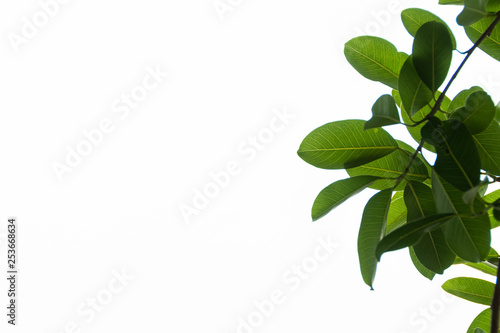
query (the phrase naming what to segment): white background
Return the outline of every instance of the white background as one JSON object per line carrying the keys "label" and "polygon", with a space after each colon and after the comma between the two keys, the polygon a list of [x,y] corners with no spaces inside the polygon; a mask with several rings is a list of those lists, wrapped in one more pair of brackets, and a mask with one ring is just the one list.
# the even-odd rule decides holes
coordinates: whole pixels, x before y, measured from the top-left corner
{"label": "white background", "polygon": [[[430,282],[413,269],[406,250],[384,255],[378,270],[373,292],[361,281],[356,250],[357,233],[364,203],[375,191],[366,191],[314,224],[310,221],[310,207],[319,190],[346,175],[343,171],[319,170],[305,163],[295,154],[301,141],[313,129],[328,122],[348,118],[369,119],[371,106],[379,95],[390,92],[390,88],[363,78],[350,67],[343,55],[343,43],[360,34],[378,35],[392,41],[402,51],[411,52],[411,40],[398,17],[402,9],[415,6],[429,9],[449,21],[463,51],[472,45],[454,21],[459,8],[438,6],[436,1],[313,1],[265,0],[220,1],[232,10],[218,14],[211,0],[172,1],[136,0],[72,0],[61,3],[46,23],[40,1],[21,0],[0,3],[0,86],[0,157],[1,272],[6,272],[6,221],[9,216],[18,217],[19,263],[18,326],[6,324],[7,280],[0,282],[1,332],[204,332],[208,333],[295,332],[465,332],[472,319],[485,307],[443,295],[440,285],[452,276],[483,276],[470,269],[455,267]],[[476,84],[482,85],[498,102],[500,85],[491,74],[496,62],[478,51],[452,87],[450,95]],[[104,119],[112,121],[113,131],[104,135],[79,164],[59,178],[54,170],[55,163],[65,164],[68,152],[86,140],[83,132],[95,130]],[[238,172],[189,219],[181,214],[181,207],[192,206],[196,191],[203,191],[212,181],[210,174],[222,171],[229,162],[239,164]],[[150,67],[170,74],[125,116],[112,106],[143,83]],[[11,40],[37,18],[43,20],[32,34],[16,47]],[[294,117],[267,137],[277,110],[285,110]],[[338,244],[332,253],[322,252],[323,262],[316,259],[320,239]],[[260,312],[255,304],[268,304],[272,293],[282,293],[281,302]],[[268,139],[251,152],[249,138],[262,134]],[[404,128],[389,128],[396,138],[409,139]],[[122,271],[131,278],[120,285],[114,276]],[[292,270],[305,265],[309,273],[299,278]],[[92,311],[91,299],[97,299],[97,307]],[[243,327],[250,319],[256,325]],[[454,68],[461,56],[456,53]]]}

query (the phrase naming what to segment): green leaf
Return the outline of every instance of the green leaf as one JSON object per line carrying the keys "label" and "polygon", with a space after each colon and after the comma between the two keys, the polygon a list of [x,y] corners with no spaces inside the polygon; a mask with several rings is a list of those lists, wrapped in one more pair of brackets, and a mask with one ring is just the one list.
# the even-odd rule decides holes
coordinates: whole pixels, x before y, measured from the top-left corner
{"label": "green leaf", "polygon": [[405,62],[400,72],[398,84],[400,97],[405,110],[409,112],[412,117],[421,109],[427,105],[433,98],[434,94],[421,79],[414,66],[411,55]]}
{"label": "green leaf", "polygon": [[[412,154],[409,150],[414,150],[403,142],[397,141],[400,149],[382,158],[355,168],[351,168],[345,169],[350,176],[369,175],[381,178],[390,178],[388,179],[380,179],[370,186],[370,188],[382,190],[388,188],[393,187],[396,181],[395,179],[401,175],[409,164]],[[412,165],[406,177],[409,180],[414,180],[422,182],[429,178],[428,171],[424,161],[419,156]],[[404,182],[401,182],[395,190],[402,190],[404,187]]]}
{"label": "green leaf", "polygon": [[477,150],[480,158],[481,164],[481,168],[486,171],[492,174],[496,175],[500,175],[500,128],[499,124],[496,120],[491,122],[491,123],[487,129],[480,133],[473,135],[473,139],[476,145]]}
{"label": "green leaf", "polygon": [[[432,179],[432,187],[438,213],[452,213],[456,215],[447,224],[442,227],[449,247],[461,258],[475,263],[480,262],[487,257],[490,250],[490,243],[491,239],[490,230],[490,224],[487,216],[483,215],[472,217],[470,207],[462,200],[463,192],[446,182],[434,169],[431,175]],[[480,212],[485,206],[478,199],[474,203],[474,210]]]}
{"label": "green leaf", "polygon": [[421,134],[425,141],[435,147],[437,154],[437,158],[434,167],[437,172],[447,181],[460,190],[465,191],[479,184],[480,180],[480,168],[481,168],[478,151],[471,135],[465,125],[459,121],[455,120],[447,120],[442,122],[435,118],[431,118],[421,130]]}
{"label": "green leaf", "polygon": [[418,8],[409,8],[401,11],[401,18],[404,25],[407,31],[414,37],[418,29],[425,23],[432,21],[436,21],[443,24],[447,27],[449,32],[452,39],[452,45],[454,50],[456,47],[456,41],[450,29],[442,19],[432,13],[422,9]]}
{"label": "green leaf", "polygon": [[[411,118],[406,110],[402,105],[401,99],[398,91],[394,90],[393,89],[392,93],[397,105],[401,108],[401,113],[403,120],[404,124],[411,124],[419,121],[425,118],[426,115],[430,113],[434,103],[432,100],[430,104],[419,111],[413,116]],[[424,123],[414,127],[407,126],[407,130],[417,143],[420,143],[421,137],[421,128],[426,124]],[[445,97],[441,105],[442,110],[446,110],[450,102],[449,98]],[[447,118],[444,112],[437,112],[435,116],[442,120],[446,120]],[[434,147],[427,143],[424,143],[424,148],[432,152],[436,152],[435,151]],[[435,98],[436,99],[440,96],[440,92],[437,92]]]}
{"label": "green leaf", "polygon": [[365,123],[364,127],[365,131],[367,129],[379,127],[396,124],[400,123],[399,113],[393,97],[387,94],[379,97],[375,103],[372,108],[372,118]]}
{"label": "green leaf", "polygon": [[486,7],[488,0],[464,0],[464,8],[462,12],[458,15],[457,19],[457,23],[462,26],[468,26],[482,19],[488,15],[488,12]]}
{"label": "green leaf", "polygon": [[485,180],[481,181],[478,185],[475,186],[463,193],[463,197],[462,195],[463,200],[467,205],[472,206],[478,195],[482,190],[485,186],[486,188],[488,184],[488,180],[486,177]]}
{"label": "green leaf", "polygon": [[373,283],[376,271],[377,261],[375,256],[375,252],[378,243],[385,233],[386,220],[391,200],[392,191],[388,189],[379,192],[376,194],[369,200],[364,209],[358,237],[358,252],[361,271],[364,282],[373,289]]}
{"label": "green leaf", "polygon": [[478,315],[472,322],[469,327],[467,331],[467,333],[483,333],[487,332],[489,333],[491,330],[491,308],[487,308]]}
{"label": "green leaf", "polygon": [[431,21],[422,25],[417,32],[414,39],[412,57],[415,68],[423,82],[435,93],[446,78],[451,63],[453,47],[450,35],[446,26],[436,21]]}
{"label": "green leaf", "polygon": [[475,278],[463,277],[458,277],[449,280],[445,282],[442,286],[443,289],[449,293],[469,301],[485,305],[491,305],[491,302],[495,285],[491,282]]}
{"label": "green leaf", "polygon": [[452,100],[447,109],[448,112],[452,112],[466,105],[466,101],[469,96],[474,92],[478,91],[482,91],[484,90],[480,87],[478,86],[474,86],[469,89],[462,90],[462,91],[457,94],[453,100]]}
{"label": "green leaf", "polygon": [[[484,196],[483,199],[488,203],[492,203],[500,199],[500,189],[499,189]],[[498,221],[494,216],[493,211],[491,208],[488,212],[488,216],[490,220],[491,228],[491,229],[496,228],[500,226],[500,221]]]}
{"label": "green leaf", "polygon": [[394,230],[405,224],[407,219],[407,210],[406,206],[404,202],[403,193],[402,191],[398,191],[393,195],[390,206],[386,226],[386,234],[388,234]]}
{"label": "green leaf", "polygon": [[344,120],[326,124],[314,130],[305,137],[298,150],[298,155],[305,161],[310,164],[319,168],[328,169],[341,169],[354,167],[365,164],[385,156],[395,151],[398,147],[397,142],[393,139],[391,135],[381,128],[370,129],[365,131],[363,128],[365,122],[361,120]]}
{"label": "green leaf", "polygon": [[462,0],[439,0],[439,4],[444,5],[463,5],[464,1]]}
{"label": "green leaf", "polygon": [[496,110],[493,102],[490,96],[485,91],[476,91],[469,95],[464,106],[454,111],[450,118],[462,121],[471,134],[476,134],[485,130],[491,123],[494,118]]}
{"label": "green leaf", "polygon": [[497,275],[497,268],[492,264],[488,262],[483,262],[479,263],[466,263],[466,265],[482,272],[490,275],[495,276]]}
{"label": "green leaf", "polygon": [[387,252],[396,250],[417,244],[425,234],[439,227],[452,218],[455,214],[439,214],[431,216],[425,217],[411,222],[395,230],[383,238],[379,243],[376,249],[376,255],[378,260],[380,261],[380,257]]}
{"label": "green leaf", "polygon": [[369,36],[361,36],[352,39],[345,44],[344,53],[347,60],[353,68],[366,78],[374,81],[378,81],[391,87],[397,90],[399,72],[408,55],[398,51],[394,45],[386,40],[381,38]]}
{"label": "green leaf", "polygon": [[412,262],[417,270],[425,277],[431,280],[433,279],[436,273],[426,268],[418,259],[413,248],[410,245],[409,249],[410,255]]}
{"label": "green leaf", "polygon": [[357,194],[375,182],[379,178],[372,176],[360,176],[356,177],[340,180],[331,184],[322,190],[315,199],[312,209],[312,219],[315,221],[322,217],[351,197]]}
{"label": "green leaf", "polygon": [[[422,264],[428,269],[436,273],[441,274],[449,267],[453,264],[456,256],[452,250],[447,245],[445,237],[441,228],[437,228],[432,231],[425,234],[419,242],[414,245],[414,250],[417,257]],[[427,216],[432,216],[437,214],[435,204],[434,196],[430,187],[422,183],[414,182],[411,181],[407,183],[404,193],[404,198],[408,213],[408,223],[410,224],[414,221]]]}
{"label": "green leaf", "polygon": [[[478,47],[486,53],[495,59],[500,61],[500,27],[498,24],[493,30],[490,36],[485,38]],[[486,31],[495,18],[493,17],[487,17],[469,26],[465,27],[465,31],[470,40],[474,43],[479,39],[482,34]]]}

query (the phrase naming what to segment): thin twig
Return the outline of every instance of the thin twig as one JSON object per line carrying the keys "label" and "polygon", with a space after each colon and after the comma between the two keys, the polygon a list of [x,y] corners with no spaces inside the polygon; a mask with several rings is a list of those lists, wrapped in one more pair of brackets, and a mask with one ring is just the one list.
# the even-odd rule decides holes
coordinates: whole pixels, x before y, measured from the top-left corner
{"label": "thin twig", "polygon": [[398,186],[401,181],[405,178],[409,171],[417,156],[421,151],[423,147],[424,143],[424,139],[422,137],[419,144],[419,145],[415,151],[412,155],[409,163],[403,172],[397,179],[393,188],[394,189]]}
{"label": "thin twig", "polygon": [[500,21],[500,11],[495,14],[496,18],[490,25],[480,37],[474,44],[466,53],[465,57],[447,84],[445,88],[438,98],[433,107],[428,115],[421,120],[415,123],[415,127],[416,126],[426,121],[435,115],[438,110],[439,110],[442,103],[445,97],[446,93],[450,87],[452,83],[458,75],[460,71],[474,51],[481,43],[485,38],[490,36],[492,32],[495,27]]}

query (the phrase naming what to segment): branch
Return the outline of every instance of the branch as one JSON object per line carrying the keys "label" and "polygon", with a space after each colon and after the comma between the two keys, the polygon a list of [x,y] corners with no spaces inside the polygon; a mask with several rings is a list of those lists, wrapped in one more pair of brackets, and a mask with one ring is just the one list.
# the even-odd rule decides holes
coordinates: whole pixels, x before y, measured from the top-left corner
{"label": "branch", "polygon": [[491,308],[492,317],[491,318],[491,328],[490,332],[493,333],[498,333],[499,326],[499,322],[500,298],[500,269],[497,268],[497,278],[492,301]]}
{"label": "branch", "polygon": [[398,186],[401,181],[405,178],[408,173],[418,154],[419,153],[420,153],[423,147],[424,143],[424,139],[422,138],[420,141],[419,145],[415,151],[412,155],[409,163],[403,172],[397,179],[394,186],[393,185],[393,190]]}
{"label": "branch", "polygon": [[476,48],[482,43],[485,38],[490,36],[493,30],[500,21],[500,11],[495,14],[496,18],[495,19],[480,37],[474,44],[466,53],[465,57],[447,84],[445,88],[438,98],[430,112],[425,118],[417,122],[415,125],[416,126],[426,121],[435,115],[439,109],[445,97],[446,93],[450,87],[452,83],[458,75],[460,71],[463,67]]}

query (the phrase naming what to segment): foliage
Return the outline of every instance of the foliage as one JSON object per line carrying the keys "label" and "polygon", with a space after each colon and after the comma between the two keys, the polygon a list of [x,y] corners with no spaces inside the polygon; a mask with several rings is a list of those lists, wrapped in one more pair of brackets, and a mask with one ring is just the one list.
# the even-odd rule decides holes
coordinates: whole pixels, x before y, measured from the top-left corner
{"label": "foliage", "polygon": [[[379,190],[367,203],[363,211],[358,238],[358,254],[363,281],[373,289],[377,265],[384,253],[409,247],[413,264],[421,274],[430,279],[436,274],[441,274],[452,265],[464,264],[487,274],[496,275],[498,271],[498,253],[490,247],[491,229],[500,226],[500,190],[485,194],[488,184],[500,181],[500,104],[496,106],[491,97],[480,87],[467,87],[451,99],[446,94],[450,86],[477,47],[500,62],[500,0],[440,0],[440,4],[464,6],[456,21],[475,45],[465,55],[461,64],[454,73],[449,73],[453,54],[457,47],[456,39],[447,24],[433,13],[417,8],[406,9],[401,14],[403,24],[414,40],[411,54],[400,52],[392,43],[379,37],[365,36],[356,37],[346,43],[344,51],[347,60],[356,71],[367,79],[379,82],[389,87],[389,91],[374,102],[371,117],[368,121],[352,119],[332,122],[319,127],[305,137],[298,150],[298,155],[309,164],[322,169],[345,169],[350,177],[330,184],[319,193],[312,207],[312,220],[316,221],[351,197],[368,188]],[[469,301],[492,306],[479,314],[469,328],[467,332],[489,332],[492,313],[498,313],[494,296],[495,284],[480,279],[462,277],[449,280],[442,286],[446,291]],[[408,144],[393,138],[382,126],[404,125],[419,147],[413,148]],[[423,148],[436,155],[432,164],[422,154]],[[443,86],[450,74],[452,78]]]}

